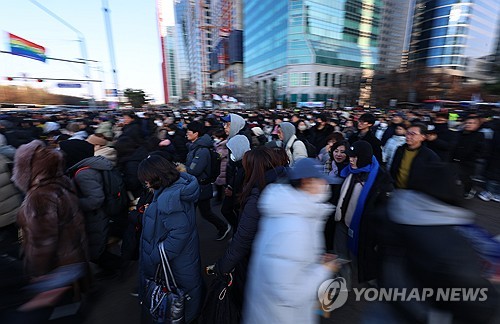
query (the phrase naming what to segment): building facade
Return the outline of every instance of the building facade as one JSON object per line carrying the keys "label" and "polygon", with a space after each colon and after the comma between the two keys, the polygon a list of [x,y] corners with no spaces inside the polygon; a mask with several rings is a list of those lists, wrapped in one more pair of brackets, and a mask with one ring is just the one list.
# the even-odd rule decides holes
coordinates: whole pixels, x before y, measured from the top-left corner
{"label": "building facade", "polygon": [[415,0],[383,0],[383,11],[379,39],[379,65],[377,70],[385,72],[395,71],[407,68],[408,55],[409,51]]}
{"label": "building facade", "polygon": [[495,55],[497,48],[500,7],[500,2],[496,0],[476,0],[472,1],[450,0],[416,0],[409,63],[415,67],[422,67],[433,68],[437,71],[454,75],[469,81],[486,81],[487,65]]}
{"label": "building facade", "polygon": [[212,13],[214,25],[213,33],[214,39],[214,46],[210,56],[210,69],[212,80],[212,92],[220,94],[224,93],[233,96],[237,96],[243,86],[243,5],[242,0],[216,0],[212,2]]}
{"label": "building facade", "polygon": [[174,4],[175,16],[175,22],[178,33],[178,38],[184,51],[185,62],[189,71],[189,94],[190,98],[198,101],[202,101],[205,95],[210,92],[212,80],[211,80],[209,66],[209,54],[212,50],[213,44],[213,26],[211,14],[211,0],[176,0]]}
{"label": "building facade", "polygon": [[318,0],[294,0],[284,1],[262,0],[250,0],[245,2],[244,13],[244,25],[245,29],[244,44],[245,78],[248,84],[257,88],[262,104],[268,105],[275,101],[303,102],[314,101],[337,102],[340,106],[355,104],[359,96],[361,104],[370,98],[360,98],[367,95],[359,85],[370,79],[378,62],[378,39],[382,8],[382,0],[346,0],[340,1]]}

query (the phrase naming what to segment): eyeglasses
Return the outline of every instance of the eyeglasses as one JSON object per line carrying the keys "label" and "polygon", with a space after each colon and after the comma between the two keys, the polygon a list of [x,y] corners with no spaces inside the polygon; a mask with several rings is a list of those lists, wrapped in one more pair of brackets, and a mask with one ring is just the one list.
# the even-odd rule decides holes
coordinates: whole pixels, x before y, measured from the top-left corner
{"label": "eyeglasses", "polygon": [[422,134],[409,131],[407,131],[405,135],[407,136],[411,136],[422,135]]}

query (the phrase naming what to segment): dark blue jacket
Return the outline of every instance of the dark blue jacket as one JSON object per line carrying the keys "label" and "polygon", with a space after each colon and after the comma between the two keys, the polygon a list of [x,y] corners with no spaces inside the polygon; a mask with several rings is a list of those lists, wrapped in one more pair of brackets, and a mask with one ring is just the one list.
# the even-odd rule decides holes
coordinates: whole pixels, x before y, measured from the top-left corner
{"label": "dark blue jacket", "polygon": [[[186,167],[187,173],[196,177],[199,183],[203,180],[207,179],[210,175],[210,168],[211,158],[209,148],[213,148],[213,140],[206,134],[205,134],[192,143],[189,149],[186,161]],[[213,193],[211,184],[206,184],[204,185],[200,185],[201,192],[200,195],[199,200],[204,200],[212,198]]]}
{"label": "dark blue jacket", "polygon": [[201,274],[201,265],[199,249],[199,241],[196,223],[196,212],[194,204],[199,195],[199,187],[195,178],[189,174],[181,173],[181,177],[169,187],[156,190],[153,200],[145,212],[143,218],[143,228],[140,249],[140,281],[141,287],[139,291],[141,300],[146,278],[153,278],[160,261],[158,246],[162,241],[177,284],[192,298],[186,301],[186,322],[188,323],[196,318],[200,313],[203,301],[203,282]]}

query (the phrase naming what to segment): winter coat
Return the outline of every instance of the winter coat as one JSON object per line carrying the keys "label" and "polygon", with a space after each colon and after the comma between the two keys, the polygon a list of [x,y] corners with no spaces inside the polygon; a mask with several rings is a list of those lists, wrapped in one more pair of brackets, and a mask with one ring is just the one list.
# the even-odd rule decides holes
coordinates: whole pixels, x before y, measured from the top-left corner
{"label": "winter coat", "polygon": [[147,149],[143,146],[133,147],[124,147],[126,143],[130,143],[128,138],[125,142],[120,140],[116,145],[116,149],[118,154],[118,161],[117,166],[119,170],[123,173],[126,189],[135,197],[139,197],[142,191],[142,184],[139,180],[137,175],[138,167],[142,160],[146,158],[149,154]]}
{"label": "winter coat", "polygon": [[26,195],[18,215],[18,224],[22,231],[23,239],[24,262],[27,273],[34,276],[39,276],[47,273],[59,266],[87,261],[87,246],[84,219],[79,207],[75,190],[70,180],[63,173],[64,158],[60,152],[46,147],[41,141],[33,141],[28,144],[21,146],[16,153],[12,180],[16,186]]}
{"label": "winter coat", "polygon": [[389,138],[383,148],[382,152],[383,156],[383,160],[386,164],[386,168],[389,169],[392,163],[393,158],[397,148],[402,145],[406,143],[406,139],[404,135],[403,136],[397,135],[393,135],[390,139]]}
{"label": "winter coat", "polygon": [[0,154],[0,202],[1,200],[0,209],[0,228],[11,224],[15,223],[17,214],[23,200],[21,194],[11,181],[11,170],[9,166],[12,162],[11,160]]}
{"label": "winter coat", "polygon": [[[258,208],[258,202],[261,192],[257,186],[255,186],[248,197],[247,197],[239,218],[238,228],[223,256],[217,263],[217,269],[222,273],[229,273],[238,263],[243,262],[246,268],[251,252],[253,242],[258,230],[258,226],[261,214]],[[277,179],[286,177],[287,173],[287,169],[281,166],[265,172],[265,177],[266,185],[275,182]]]}
{"label": "winter coat", "polygon": [[215,184],[221,186],[226,184],[226,174],[229,155],[228,153],[228,149],[226,145],[227,144],[227,140],[225,140],[218,143],[214,144],[216,152],[221,156],[220,174],[217,178]]}
{"label": "winter coat", "polygon": [[189,150],[186,161],[186,168],[187,172],[197,178],[201,191],[199,200],[211,199],[213,194],[212,184],[205,184],[205,180],[209,178],[210,174],[210,168],[211,158],[209,148],[213,148],[213,140],[206,134],[205,134],[192,143]]}
{"label": "winter coat", "polygon": [[435,130],[437,135],[437,139],[430,141],[426,142],[428,148],[432,150],[440,157],[443,162],[449,162],[451,149],[454,147],[456,139],[456,135],[454,131],[449,130],[447,122],[444,124],[434,124]]}
{"label": "winter coat", "polygon": [[369,130],[363,137],[359,132],[355,133],[351,136],[348,138],[350,145],[359,140],[362,140],[367,141],[371,145],[373,150],[373,154],[376,158],[380,165],[381,164],[383,163],[382,157],[382,153],[381,142],[378,138],[377,139],[371,130]]}
{"label": "winter coat", "polygon": [[248,282],[246,287],[245,302],[243,314],[243,323],[248,324],[275,323],[315,323],[319,321],[316,312],[318,306],[317,291],[320,284],[334,275],[320,263],[320,257],[324,250],[324,240],[323,233],[326,217],[333,209],[332,205],[313,201],[315,197],[305,192],[298,190],[287,184],[271,184],[262,192],[258,205],[260,211],[262,215],[259,225],[259,230],[254,242],[252,257],[250,262]]}
{"label": "winter coat", "polygon": [[169,135],[168,133],[165,137],[165,139],[169,139],[172,143],[175,149],[176,154],[175,161],[176,162],[185,163],[188,152],[188,151],[186,135],[185,131],[181,129],[177,129],[174,135]]}
{"label": "winter coat", "polygon": [[309,141],[312,144],[316,147],[316,154],[319,154],[321,149],[325,147],[327,144],[327,140],[328,136],[332,134],[335,130],[333,126],[332,126],[328,124],[322,129],[318,129],[317,125],[316,127],[311,128],[311,135]]}
{"label": "winter coat", "polygon": [[489,144],[486,157],[487,163],[485,173],[486,178],[490,180],[499,181],[500,183],[500,121],[497,121],[494,128],[494,132],[493,137]]}
{"label": "winter coat", "polygon": [[[286,142],[285,149],[290,162],[289,165],[291,168],[294,164],[294,163],[303,158],[307,158],[308,157],[307,150],[305,145],[302,141],[298,140],[295,140],[298,138],[294,135],[292,135],[287,143]],[[292,149],[293,146],[293,151]]]}
{"label": "winter coat", "polygon": [[451,153],[451,160],[460,164],[470,166],[474,166],[476,160],[484,155],[485,147],[485,143],[484,134],[478,131],[473,132],[469,132],[463,131],[458,135],[456,144]]}
{"label": "winter coat", "polygon": [[181,173],[180,177],[173,185],[155,191],[153,200],[143,215],[143,226],[140,247],[139,273],[141,289],[139,289],[140,301],[144,299],[143,290],[146,278],[153,278],[160,261],[158,246],[162,241],[164,246],[171,268],[178,286],[191,297],[186,302],[185,309],[186,323],[190,322],[196,318],[201,310],[203,299],[203,280],[201,276],[201,265],[199,249],[199,239],[196,224],[196,213],[195,204],[199,194],[199,187],[195,177],[185,173]]}
{"label": "winter coat", "polygon": [[386,220],[379,225],[381,242],[379,249],[383,258],[381,272],[377,282],[380,287],[386,288],[411,289],[417,287],[424,287],[436,290],[457,287],[477,289],[485,289],[486,300],[461,301],[438,303],[434,302],[435,295],[425,301],[416,300],[403,302],[395,301],[389,305],[406,318],[408,323],[427,322],[427,316],[431,307],[453,316],[453,322],[466,323],[487,323],[491,321],[498,306],[498,294],[490,282],[481,276],[482,266],[477,254],[468,240],[454,227],[473,223],[473,214],[468,210],[447,204],[424,193],[412,190],[396,190],[389,201]]}
{"label": "winter coat", "polygon": [[105,251],[108,237],[108,227],[109,219],[102,209],[105,197],[104,192],[104,185],[101,170],[110,170],[114,167],[111,162],[102,156],[98,156],[85,159],[76,164],[69,169],[68,173],[72,175],[77,190],[79,201],[79,205],[84,213],[85,219],[86,231],[89,243],[90,260],[97,260],[101,254]]}
{"label": "winter coat", "polygon": [[[424,145],[422,145],[419,149],[417,154],[411,164],[408,180],[408,188],[412,188],[414,183],[417,181],[415,174],[416,172],[415,170],[421,169],[429,163],[434,162],[439,162],[440,160],[436,153],[431,150]],[[397,148],[396,152],[394,155],[392,163],[390,169],[390,173],[393,181],[396,181],[399,170],[404,153],[404,151],[407,147],[407,143]]]}
{"label": "winter coat", "polygon": [[132,121],[131,123],[124,126],[123,126],[121,135],[118,139],[118,141],[120,141],[122,137],[128,137],[137,145],[143,144],[145,136],[144,135],[141,123],[140,121],[136,120],[137,121]]}

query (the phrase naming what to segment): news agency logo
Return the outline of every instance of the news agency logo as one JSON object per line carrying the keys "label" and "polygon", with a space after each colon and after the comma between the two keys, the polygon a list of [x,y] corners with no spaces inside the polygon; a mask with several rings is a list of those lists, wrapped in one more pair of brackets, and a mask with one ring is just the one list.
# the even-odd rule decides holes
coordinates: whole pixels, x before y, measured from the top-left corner
{"label": "news agency logo", "polygon": [[318,290],[318,298],[321,304],[322,310],[326,312],[330,312],[334,310],[343,306],[346,302],[348,298],[348,292],[347,288],[346,281],[343,277],[338,277],[336,278],[327,280],[322,283]]}
{"label": "news agency logo", "polygon": [[[483,302],[487,300],[488,296],[488,288],[438,288],[436,289],[428,288],[352,288],[355,295],[355,301],[366,301],[371,302],[375,301],[384,302],[392,302],[396,301],[403,302],[407,302],[411,301],[418,302],[424,302],[428,301],[437,302]],[[346,281],[342,276],[322,282],[318,290],[318,297],[323,311],[330,312],[343,306],[346,302],[348,298],[348,291],[346,287]]]}

